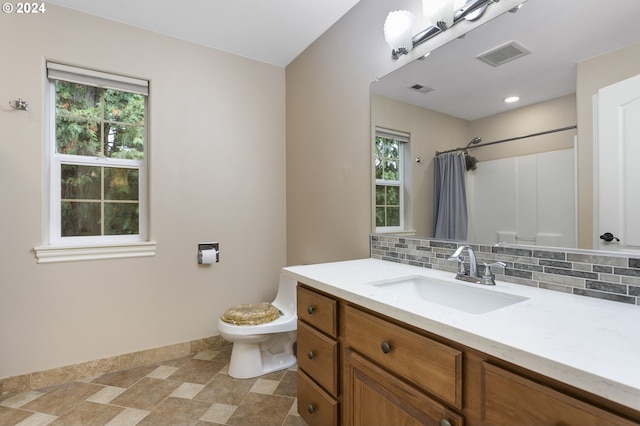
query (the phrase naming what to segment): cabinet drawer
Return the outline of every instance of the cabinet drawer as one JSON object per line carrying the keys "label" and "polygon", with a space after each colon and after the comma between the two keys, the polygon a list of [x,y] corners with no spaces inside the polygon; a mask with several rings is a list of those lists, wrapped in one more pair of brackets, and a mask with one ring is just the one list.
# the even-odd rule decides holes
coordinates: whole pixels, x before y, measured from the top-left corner
{"label": "cabinet drawer", "polygon": [[457,408],[462,408],[462,352],[413,332],[361,311],[348,305],[345,309],[345,328],[346,344],[377,362],[387,369],[398,374],[418,386]]}
{"label": "cabinet drawer", "polygon": [[297,339],[297,354],[299,368],[303,370],[330,393],[334,395],[338,394],[337,364],[338,362],[338,342],[318,332],[309,326],[298,320]]}
{"label": "cabinet drawer", "polygon": [[333,337],[337,337],[337,302],[333,299],[320,294],[306,288],[298,286],[297,295],[297,312],[298,318],[310,324]]}
{"label": "cabinet drawer", "polygon": [[510,426],[516,424],[522,426],[559,425],[570,426],[636,426],[640,423],[630,421],[530,380],[485,362],[482,366],[482,404],[483,420],[494,426]]}
{"label": "cabinet drawer", "polygon": [[338,402],[333,398],[327,394],[317,385],[302,371],[298,370],[297,374],[298,380],[297,388],[298,408],[298,412],[303,419],[311,426],[320,426],[337,425],[338,421]]}

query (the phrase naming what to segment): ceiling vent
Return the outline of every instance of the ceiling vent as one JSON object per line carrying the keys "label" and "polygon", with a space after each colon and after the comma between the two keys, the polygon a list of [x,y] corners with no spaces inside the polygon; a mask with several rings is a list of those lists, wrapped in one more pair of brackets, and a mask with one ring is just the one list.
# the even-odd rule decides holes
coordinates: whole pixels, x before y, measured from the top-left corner
{"label": "ceiling vent", "polygon": [[531,52],[514,41],[508,43],[495,48],[476,56],[476,58],[490,65],[495,67],[519,58],[527,55]]}
{"label": "ceiling vent", "polygon": [[410,90],[415,91],[421,93],[427,93],[434,90],[434,89],[431,88],[418,83],[408,87]]}

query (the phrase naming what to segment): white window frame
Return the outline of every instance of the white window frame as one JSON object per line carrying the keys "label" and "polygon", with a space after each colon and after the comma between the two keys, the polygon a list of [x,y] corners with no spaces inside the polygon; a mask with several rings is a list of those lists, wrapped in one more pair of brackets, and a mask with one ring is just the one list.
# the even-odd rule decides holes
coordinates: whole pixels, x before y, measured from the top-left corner
{"label": "white window frame", "polygon": [[[129,257],[155,256],[156,242],[149,241],[148,186],[147,164],[149,155],[148,103],[149,85],[147,81],[98,71],[83,69],[47,61],[46,121],[45,142],[46,147],[45,164],[45,211],[44,236],[45,244],[34,249],[39,263],[47,263],[80,260],[106,259]],[[144,160],[137,160],[60,154],[56,152],[55,129],[55,80],[61,80],[99,87],[120,90],[145,95],[145,135]],[[138,183],[139,195],[138,199],[139,213],[138,224],[140,233],[133,235],[110,235],[61,237],[61,208],[60,174],[62,164],[105,167],[129,168],[138,170]]]}
{"label": "white window frame", "polygon": [[[375,138],[380,137],[397,140],[400,144],[399,157],[399,169],[400,167],[399,181],[393,181],[375,178],[375,171],[374,174],[373,199],[373,222],[375,233],[398,233],[415,232],[407,229],[412,226],[411,205],[411,170],[409,158],[410,158],[410,134],[403,132],[382,128],[376,127],[374,137],[374,147],[375,145]],[[375,197],[376,189],[376,185],[395,186],[399,186],[400,190],[400,226],[393,226],[377,227],[375,221],[376,201]],[[375,159],[375,147],[374,149],[374,161]]]}

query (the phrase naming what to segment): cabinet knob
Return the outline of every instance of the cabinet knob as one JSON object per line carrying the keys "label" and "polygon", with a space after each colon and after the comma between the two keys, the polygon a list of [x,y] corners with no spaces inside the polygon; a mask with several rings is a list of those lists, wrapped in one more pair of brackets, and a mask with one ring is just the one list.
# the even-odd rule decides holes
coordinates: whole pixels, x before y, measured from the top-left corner
{"label": "cabinet knob", "polygon": [[389,343],[386,341],[382,341],[381,344],[381,349],[383,353],[387,354],[391,351],[391,347]]}
{"label": "cabinet knob", "polygon": [[309,404],[307,407],[307,409],[308,413],[313,414],[315,411],[315,406],[314,408],[313,404]]}
{"label": "cabinet knob", "polygon": [[307,352],[307,356],[309,360],[310,358],[310,360],[314,358],[314,355],[313,350],[312,352],[311,350]]}
{"label": "cabinet knob", "polygon": [[446,419],[440,419],[439,422],[439,426],[452,426],[450,422]]}
{"label": "cabinet knob", "polygon": [[307,308],[307,312],[308,314],[312,314],[314,311],[314,307],[310,305]]}

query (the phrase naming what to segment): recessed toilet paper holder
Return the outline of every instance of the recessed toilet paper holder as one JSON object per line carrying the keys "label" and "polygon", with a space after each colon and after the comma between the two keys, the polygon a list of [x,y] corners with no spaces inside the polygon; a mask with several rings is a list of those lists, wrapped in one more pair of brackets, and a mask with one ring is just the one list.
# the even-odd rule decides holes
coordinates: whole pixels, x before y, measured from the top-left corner
{"label": "recessed toilet paper holder", "polygon": [[212,251],[215,255],[215,263],[219,262],[219,242],[211,242],[209,243],[198,243],[198,264],[206,264],[210,262],[203,261],[203,251],[206,252]]}

